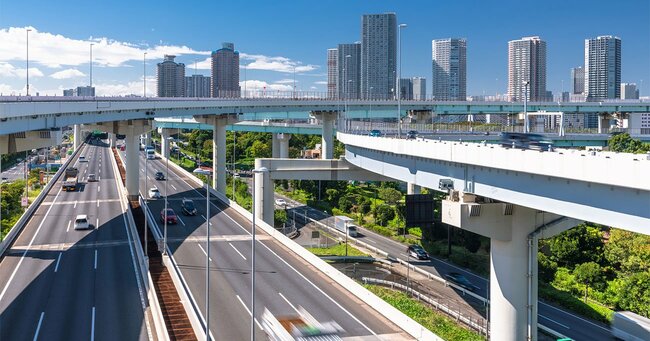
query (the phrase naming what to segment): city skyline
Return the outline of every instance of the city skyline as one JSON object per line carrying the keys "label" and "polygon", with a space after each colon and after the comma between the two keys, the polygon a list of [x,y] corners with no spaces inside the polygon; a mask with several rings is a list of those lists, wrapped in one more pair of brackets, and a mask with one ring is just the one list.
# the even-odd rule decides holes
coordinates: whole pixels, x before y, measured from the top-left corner
{"label": "city skyline", "polygon": [[[238,27],[202,33],[192,32],[188,29],[172,30],[157,19],[150,18],[142,24],[134,25],[135,17],[130,13],[125,14],[125,25],[135,29],[114,28],[100,20],[87,21],[82,14],[93,9],[82,9],[75,24],[65,21],[69,4],[48,10],[37,9],[28,17],[18,15],[24,4],[5,5],[0,16],[0,38],[5,44],[0,49],[0,93],[25,93],[25,28],[30,26],[30,93],[61,94],[61,90],[89,84],[88,45],[93,42],[93,82],[98,94],[142,94],[143,83],[142,70],[143,53],[147,52],[147,95],[155,95],[155,65],[162,61],[164,54],[178,55],[177,61],[187,65],[187,76],[194,74],[195,67],[202,75],[209,76],[209,53],[219,48],[219,41],[233,41],[241,52],[240,85],[247,79],[248,90],[264,88],[289,92],[292,88],[294,66],[296,70],[296,88],[300,91],[327,92],[326,50],[342,42],[361,41],[359,31],[362,15],[395,12],[399,23],[409,24],[402,32],[402,78],[431,75],[430,49],[432,40],[453,37],[467,38],[467,96],[505,94],[507,87],[507,42],[525,36],[538,35],[547,42],[547,89],[554,92],[571,91],[570,71],[584,62],[584,40],[601,35],[615,35],[623,40],[621,82],[637,84],[642,97],[648,96],[648,83],[650,79],[650,33],[647,29],[650,5],[643,2],[618,4],[606,14],[596,9],[592,2],[563,3],[551,0],[547,7],[532,14],[531,5],[523,4],[518,8],[523,14],[499,25],[484,25],[487,20],[472,12],[460,19],[470,25],[452,25],[452,18],[435,15],[435,25],[426,22],[424,14],[426,8],[450,9],[455,8],[472,8],[483,15],[498,13],[505,17],[514,12],[505,4],[490,6],[483,4],[422,4],[418,10],[400,4],[374,3],[355,3],[346,11],[327,10],[317,15],[324,18],[334,15],[338,25],[322,32],[315,26],[310,30],[289,29],[279,23],[288,15],[297,23],[315,22],[298,15],[309,7],[296,2],[289,13],[283,13],[271,22],[265,19],[254,27],[265,27],[263,34],[252,29]],[[260,3],[249,17],[254,20],[269,11],[283,11],[288,4],[274,6]],[[218,17],[230,23],[235,21],[224,17],[244,9],[235,4],[221,4],[223,12]],[[574,21],[582,18],[596,23],[606,19],[609,24],[603,28],[592,25],[572,25],[570,19]],[[197,21],[208,17],[198,13]],[[106,18],[115,10],[106,10]],[[118,2],[114,9],[122,8]]]}

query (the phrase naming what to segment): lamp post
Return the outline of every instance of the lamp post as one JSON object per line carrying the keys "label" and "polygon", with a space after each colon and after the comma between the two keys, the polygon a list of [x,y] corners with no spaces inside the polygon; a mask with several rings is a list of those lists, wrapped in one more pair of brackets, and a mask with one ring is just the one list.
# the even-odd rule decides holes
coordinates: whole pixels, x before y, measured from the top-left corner
{"label": "lamp post", "polygon": [[344,224],[345,226],[345,257],[346,257],[345,261],[347,264],[348,250],[348,242],[349,226],[349,222],[347,221],[346,220]]}
{"label": "lamp post", "polygon": [[32,29],[26,29],[26,77],[26,95],[29,96],[29,48],[29,33]]}
{"label": "lamp post", "polygon": [[[166,256],[167,252],[167,236],[168,214],[168,185],[169,175],[168,177],[169,171],[169,159],[170,155],[167,153],[165,153],[166,164],[165,185],[165,204],[164,213],[165,211],[164,218],[165,216],[164,225],[164,246],[165,244],[164,253]],[[170,142],[173,138],[171,136],[166,138],[165,147],[168,147]],[[162,149],[163,145],[161,140],[161,152],[165,152]]]}
{"label": "lamp post", "polygon": [[89,76],[90,80],[89,84],[91,89],[92,87],[93,80],[92,73],[93,63],[93,59],[92,55],[94,43],[90,43],[90,71]]}
{"label": "lamp post", "polygon": [[372,91],[374,88],[375,87],[370,87],[369,89],[370,95],[369,93],[370,104],[369,102],[370,108],[369,107],[370,124],[370,130],[372,130],[373,126],[372,108]]}
{"label": "lamp post", "polygon": [[351,58],[351,55],[346,55],[345,57],[344,78],[344,82],[343,87],[344,85],[344,106],[345,116],[347,116],[348,94],[348,90],[347,86],[348,86],[347,78],[347,74],[348,58]]}
{"label": "lamp post", "polygon": [[[148,206],[148,195],[144,197],[145,210],[144,229],[144,240],[145,238],[144,246],[144,250],[145,258],[148,259],[148,220],[146,216],[149,209]],[[148,185],[148,157],[145,157],[145,190],[149,192]]]}
{"label": "lamp post", "polygon": [[205,175],[207,176],[206,187],[206,223],[207,227],[206,238],[206,287],[205,291],[206,299],[205,303],[206,315],[206,319],[205,334],[206,340],[210,340],[209,325],[209,296],[210,278],[209,274],[210,264],[210,221],[209,223],[210,215],[210,194],[209,190],[210,176],[210,171],[199,168],[196,168],[192,173]]}
{"label": "lamp post", "polygon": [[396,91],[398,103],[398,109],[397,113],[398,115],[397,119],[398,127],[398,138],[401,138],[401,89],[400,85],[401,77],[401,29],[408,26],[405,24],[399,24],[398,29],[398,42],[399,46],[398,53],[399,66]]}
{"label": "lamp post", "polygon": [[253,177],[252,181],[253,187],[252,202],[253,200],[252,215],[252,254],[251,287],[251,338],[250,336],[251,341],[255,340],[255,276],[255,244],[256,228],[255,195],[255,180],[256,174],[263,174],[268,173],[269,170],[265,167],[261,167],[253,170]]}
{"label": "lamp post", "polygon": [[236,176],[235,167],[235,163],[236,143],[236,131],[233,130],[233,145],[232,166],[232,198],[233,202],[236,202],[235,192],[236,183],[235,179],[236,181],[235,174]]}
{"label": "lamp post", "polygon": [[145,98],[147,97],[146,92],[146,58],[147,52],[144,52],[143,57],[143,97]]}
{"label": "lamp post", "polygon": [[525,133],[529,133],[529,124],[528,119],[529,121],[527,110],[527,103],[528,93],[529,81],[525,81],[523,82],[524,88],[524,126],[525,124],[524,131]]}

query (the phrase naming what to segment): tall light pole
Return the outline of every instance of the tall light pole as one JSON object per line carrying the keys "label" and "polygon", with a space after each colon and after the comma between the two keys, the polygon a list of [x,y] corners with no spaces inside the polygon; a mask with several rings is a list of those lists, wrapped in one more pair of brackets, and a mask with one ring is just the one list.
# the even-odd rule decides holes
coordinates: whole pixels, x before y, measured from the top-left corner
{"label": "tall light pole", "polygon": [[[165,206],[164,210],[165,214],[164,229],[164,246],[165,244],[164,253],[166,256],[167,252],[167,236],[168,214],[168,189],[169,175],[168,177],[169,171],[169,159],[170,155],[168,153],[164,153],[167,154],[165,158],[166,160],[165,188]],[[163,145],[168,147],[173,139],[171,136],[166,138],[167,141],[161,141],[161,152],[165,152],[162,149]]]}
{"label": "tall light pole", "polygon": [[372,108],[372,91],[374,88],[375,87],[371,87],[369,88],[370,96],[369,95],[370,103],[369,113],[370,119],[370,130],[372,130],[373,126]]}
{"label": "tall light pole", "polygon": [[193,173],[198,174],[207,175],[206,188],[206,223],[207,227],[206,238],[206,287],[205,291],[206,299],[205,303],[206,315],[206,319],[205,334],[206,340],[210,340],[209,323],[209,303],[210,271],[210,221],[209,223],[210,215],[210,194],[209,190],[210,176],[210,171],[199,168],[194,169]]}
{"label": "tall light pole", "polygon": [[293,96],[295,99],[296,95],[296,68],[294,64],[293,69]]}
{"label": "tall light pole", "polygon": [[90,60],[89,58],[90,64],[90,83],[89,81],[90,88],[92,88],[93,80],[92,74],[93,64],[93,59],[92,55],[94,43],[90,43]]}
{"label": "tall light pole", "polygon": [[147,97],[146,90],[146,58],[147,52],[144,52],[143,57],[143,97],[145,98]]}
{"label": "tall light pole", "polygon": [[398,130],[398,138],[401,138],[401,89],[400,85],[401,77],[401,30],[408,26],[405,24],[398,24],[398,46],[399,44],[398,52],[399,56],[398,57],[399,63],[398,68],[398,72],[396,92],[397,96],[398,104],[398,108],[397,112],[398,116],[397,118]]}
{"label": "tall light pole", "polygon": [[[144,240],[145,238],[144,246],[144,250],[145,258],[148,259],[148,224],[147,213],[149,208],[148,207],[148,195],[144,197],[145,210],[144,229]],[[148,185],[148,157],[145,157],[145,190],[149,192]]]}
{"label": "tall light pole", "polygon": [[235,179],[236,181],[235,174],[236,176],[235,167],[235,163],[236,143],[236,131],[234,130],[232,131],[233,135],[233,146],[232,167],[232,198],[233,202],[236,202],[235,191],[236,183]]}
{"label": "tall light pole", "polygon": [[253,341],[255,340],[255,278],[255,254],[256,228],[255,195],[255,180],[256,174],[263,174],[268,173],[269,170],[265,167],[261,167],[253,170],[253,177],[252,181],[253,189],[252,199],[253,203],[252,212],[252,262],[251,267],[252,265],[251,275],[252,273],[251,282],[251,335],[250,340]]}
{"label": "tall light pole", "polygon": [[525,133],[529,133],[529,120],[527,110],[528,89],[530,81],[525,81],[523,82],[524,88],[524,126],[525,124],[524,131]]}
{"label": "tall light pole", "polygon": [[26,95],[29,96],[29,48],[29,33],[32,29],[26,29],[26,77]]}
{"label": "tall light pole", "polygon": [[347,119],[348,103],[348,86],[347,77],[348,59],[352,57],[349,54],[345,56],[344,81],[344,85],[343,83],[344,89],[344,113],[345,111],[344,119]]}

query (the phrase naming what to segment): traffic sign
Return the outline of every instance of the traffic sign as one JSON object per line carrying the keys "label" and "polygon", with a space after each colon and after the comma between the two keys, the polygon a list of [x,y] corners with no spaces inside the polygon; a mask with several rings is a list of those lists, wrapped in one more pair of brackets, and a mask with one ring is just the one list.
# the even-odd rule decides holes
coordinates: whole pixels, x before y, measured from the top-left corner
{"label": "traffic sign", "polygon": [[22,207],[26,207],[29,206],[29,201],[27,197],[23,197],[21,201],[21,205]]}

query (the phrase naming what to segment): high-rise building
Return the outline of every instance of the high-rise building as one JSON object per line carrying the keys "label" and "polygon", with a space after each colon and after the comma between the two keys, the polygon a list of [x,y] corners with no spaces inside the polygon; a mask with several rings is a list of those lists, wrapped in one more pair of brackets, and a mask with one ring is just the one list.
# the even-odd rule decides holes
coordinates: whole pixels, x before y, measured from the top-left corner
{"label": "high-rise building", "polygon": [[[362,22],[361,63],[361,85],[360,90],[362,98],[367,98],[384,99],[393,98],[396,85],[397,29],[397,21],[395,13],[387,13],[385,14],[378,14],[362,15]],[[342,53],[339,50],[339,60]]]}
{"label": "high-rise building", "polygon": [[[338,51],[338,88],[339,98],[344,99],[360,99],[361,67],[361,44],[357,43],[353,43],[351,44],[338,44]],[[372,92],[374,95],[374,88]]]}
{"label": "high-rise building", "polygon": [[75,96],[75,89],[64,89],[63,92],[63,96],[69,97],[71,96]]}
{"label": "high-rise building", "polygon": [[187,77],[185,77],[185,92],[187,97],[210,97],[211,91],[211,77],[207,77],[202,75],[195,74]]}
{"label": "high-rise building", "polygon": [[620,98],[621,80],[621,41],[618,37],[610,36],[601,36],[594,38],[585,40],[585,90],[588,101],[608,99]]}
{"label": "high-rise building", "polygon": [[413,82],[411,78],[401,78],[400,81],[400,95],[402,100],[412,100],[413,98]]}
{"label": "high-rise building", "polygon": [[328,77],[327,82],[327,91],[329,99],[337,99],[338,97],[338,48],[333,48],[327,50],[327,73]]}
{"label": "high-rise building", "polygon": [[176,56],[172,55],[165,55],[163,63],[157,63],[157,97],[185,97],[185,65],[182,63],[176,63],[174,60]]}
{"label": "high-rise building", "polygon": [[447,39],[438,39],[432,41],[432,98],[435,100],[443,100],[466,101],[466,39],[449,38]]}
{"label": "high-rise building", "polygon": [[527,98],[531,101],[543,101],[547,97],[546,90],[546,42],[537,37],[533,37],[524,37],[519,40],[513,40],[508,43],[508,96],[511,101],[523,101],[526,87],[528,91]]}
{"label": "high-rise building", "polygon": [[94,97],[95,95],[95,87],[87,86],[81,86],[76,88],[63,90],[63,96],[85,96]]}
{"label": "high-rise building", "polygon": [[636,83],[621,83],[620,89],[621,99],[639,99],[639,91],[637,87]]}
{"label": "high-rise building", "polygon": [[222,48],[211,53],[211,97],[240,97],[239,72],[239,52],[234,50],[234,44],[226,42],[222,44]]}
{"label": "high-rise building", "polygon": [[581,65],[580,67],[576,67],[571,69],[572,91],[573,94],[583,94],[585,90],[585,74],[584,69]]}
{"label": "high-rise building", "polygon": [[426,98],[426,78],[420,77],[413,77],[412,79],[413,95],[413,99],[416,100],[425,100]]}

